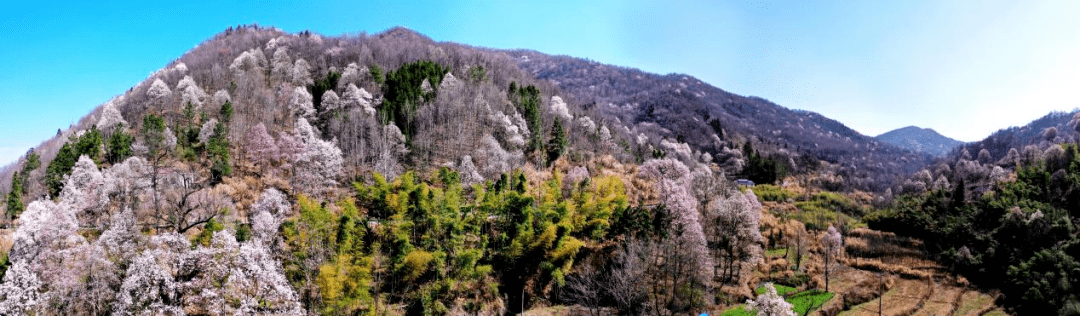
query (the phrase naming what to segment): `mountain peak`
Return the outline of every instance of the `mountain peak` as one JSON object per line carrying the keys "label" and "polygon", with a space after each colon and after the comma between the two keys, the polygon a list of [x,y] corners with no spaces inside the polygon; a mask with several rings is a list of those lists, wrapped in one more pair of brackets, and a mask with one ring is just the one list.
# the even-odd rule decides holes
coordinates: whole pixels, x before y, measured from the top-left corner
{"label": "mountain peak", "polygon": [[897,129],[882,134],[875,137],[876,139],[918,152],[921,152],[940,157],[946,155],[953,147],[963,144],[963,142],[944,136],[930,128],[923,128],[915,126],[908,126]]}

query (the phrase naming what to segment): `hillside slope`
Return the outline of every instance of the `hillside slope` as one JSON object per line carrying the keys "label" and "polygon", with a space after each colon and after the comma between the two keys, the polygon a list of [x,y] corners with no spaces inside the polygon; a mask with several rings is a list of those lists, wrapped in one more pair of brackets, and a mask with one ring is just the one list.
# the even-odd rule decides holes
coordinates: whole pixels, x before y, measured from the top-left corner
{"label": "hillside slope", "polygon": [[[271,28],[243,25],[212,37],[40,145],[0,176],[9,180],[0,261],[0,314],[459,314],[504,315],[551,304],[613,307],[633,313],[685,314],[705,308],[719,308],[754,297],[764,250],[781,243],[810,244],[827,228],[833,235],[857,226],[873,196],[849,188],[882,188],[925,162],[925,157],[876,141],[815,113],[789,110],[758,98],[732,95],[683,75],[656,75],[574,59],[437,42],[402,27],[380,33],[327,37],[305,32],[290,34]],[[777,235],[780,228],[752,191],[735,187],[730,178],[768,173],[780,184],[786,168],[822,182],[791,180],[805,186],[830,186],[859,198],[858,207],[833,192],[800,196],[784,225],[797,233]],[[786,268],[802,288],[818,288],[817,271]]]}
{"label": "hillside slope", "polygon": [[902,176],[918,170],[930,160],[928,156],[912,152],[859,133],[841,123],[813,112],[788,109],[761,98],[736,95],[705,83],[688,75],[676,74],[661,75],[646,73],[636,69],[606,65],[578,58],[546,55],[535,51],[519,50],[511,52],[519,65],[540,79],[548,80],[583,104],[583,108],[608,121],[624,124],[635,134],[653,138],[657,137],[688,143],[694,150],[709,153],[722,164],[733,158],[740,165],[746,158],[733,154],[743,142],[750,141],[758,148],[777,156],[791,170],[804,171],[815,166],[802,161],[826,161],[834,166],[831,171],[843,177],[847,187],[874,190],[883,190]]}
{"label": "hillside slope", "polygon": [[936,157],[941,157],[946,155],[955,147],[964,143],[959,141],[946,137],[929,128],[921,128],[914,126],[908,126],[884,133],[875,137],[878,140],[896,145],[913,151],[926,153]]}

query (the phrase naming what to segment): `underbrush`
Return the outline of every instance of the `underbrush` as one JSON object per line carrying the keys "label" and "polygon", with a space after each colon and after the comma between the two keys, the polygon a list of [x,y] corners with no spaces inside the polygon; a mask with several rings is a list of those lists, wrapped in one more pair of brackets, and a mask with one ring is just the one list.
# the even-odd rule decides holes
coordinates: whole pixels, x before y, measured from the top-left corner
{"label": "underbrush", "polygon": [[819,192],[809,196],[801,196],[778,185],[756,185],[753,190],[762,202],[775,202],[781,204],[794,204],[795,208],[784,207],[773,209],[774,214],[783,219],[795,219],[804,223],[809,230],[824,230],[830,225],[845,226],[849,228],[866,227],[866,224],[859,219],[870,212],[869,207],[860,204],[841,194],[832,192]]}

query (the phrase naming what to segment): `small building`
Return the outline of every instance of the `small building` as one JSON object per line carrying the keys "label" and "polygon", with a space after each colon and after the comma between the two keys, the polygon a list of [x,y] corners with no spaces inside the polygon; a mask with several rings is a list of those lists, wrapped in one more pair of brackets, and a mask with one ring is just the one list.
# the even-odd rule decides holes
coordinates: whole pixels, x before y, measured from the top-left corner
{"label": "small building", "polygon": [[746,179],[736,179],[735,182],[736,186],[743,187],[752,187],[756,185],[753,181]]}

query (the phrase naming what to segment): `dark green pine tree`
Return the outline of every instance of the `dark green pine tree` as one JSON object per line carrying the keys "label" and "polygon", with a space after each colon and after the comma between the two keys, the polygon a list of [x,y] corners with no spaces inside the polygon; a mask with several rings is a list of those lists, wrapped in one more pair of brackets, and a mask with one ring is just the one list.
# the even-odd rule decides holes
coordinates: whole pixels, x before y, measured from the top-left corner
{"label": "dark green pine tree", "polygon": [[106,156],[106,161],[112,164],[116,164],[122,162],[133,154],[131,147],[134,141],[134,136],[126,134],[124,131],[123,123],[119,123],[112,134],[110,135],[106,145],[107,149],[105,156]]}
{"label": "dark green pine tree", "polygon": [[547,147],[547,161],[549,164],[557,159],[565,152],[567,144],[567,137],[564,129],[560,121],[557,118],[553,124],[550,138]]}
{"label": "dark green pine tree", "polygon": [[17,170],[13,176],[11,189],[6,200],[6,212],[9,219],[15,219],[23,210],[22,196],[23,187],[19,172]]}

